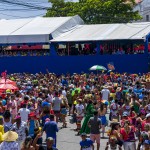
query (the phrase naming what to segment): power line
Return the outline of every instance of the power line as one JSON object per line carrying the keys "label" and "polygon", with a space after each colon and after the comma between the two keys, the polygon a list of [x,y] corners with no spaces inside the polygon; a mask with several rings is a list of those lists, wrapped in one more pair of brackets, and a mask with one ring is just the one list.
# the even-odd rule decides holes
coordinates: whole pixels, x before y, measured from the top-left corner
{"label": "power line", "polygon": [[34,4],[34,5],[27,3],[21,2],[21,3],[18,1],[14,1],[4,0],[0,0],[0,2],[1,2],[9,4],[17,5],[29,8],[32,8],[40,10],[46,10],[50,7],[46,7],[37,5]]}
{"label": "power line", "polygon": [[23,17],[15,15],[6,14],[4,13],[0,13],[1,14],[7,16],[15,17],[20,18],[29,18],[41,16],[46,15],[42,13],[42,14],[35,15],[33,16]]}

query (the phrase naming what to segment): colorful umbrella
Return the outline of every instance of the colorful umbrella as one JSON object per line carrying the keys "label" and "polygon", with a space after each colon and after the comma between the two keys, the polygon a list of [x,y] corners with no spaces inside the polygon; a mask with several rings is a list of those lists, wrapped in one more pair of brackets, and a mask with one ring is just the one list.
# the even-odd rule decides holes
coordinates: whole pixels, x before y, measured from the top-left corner
{"label": "colorful umbrella", "polygon": [[1,80],[0,78],[0,84],[6,84],[4,83],[9,84],[16,86],[16,82],[13,81],[8,79],[5,80],[3,77]]}
{"label": "colorful umbrella", "polygon": [[108,70],[103,66],[96,65],[92,66],[89,70],[98,70],[103,71]]}
{"label": "colorful umbrella", "polygon": [[9,89],[10,90],[14,91],[13,92],[18,90],[18,87],[15,86],[11,84],[0,84],[0,93],[4,92]]}

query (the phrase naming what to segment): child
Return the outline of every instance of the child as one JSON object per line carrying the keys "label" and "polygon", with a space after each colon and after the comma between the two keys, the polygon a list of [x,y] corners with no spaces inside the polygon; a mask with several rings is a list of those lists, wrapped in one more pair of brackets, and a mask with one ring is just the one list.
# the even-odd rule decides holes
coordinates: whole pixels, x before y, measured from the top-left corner
{"label": "child", "polygon": [[[109,143],[108,141],[105,149],[106,150],[117,150],[117,138],[115,136],[111,136],[109,139]],[[119,150],[123,150],[122,149],[119,145]]]}
{"label": "child", "polygon": [[94,148],[93,141],[88,138],[87,137],[86,133],[82,133],[81,135],[82,141],[80,142],[81,150],[94,150]]}

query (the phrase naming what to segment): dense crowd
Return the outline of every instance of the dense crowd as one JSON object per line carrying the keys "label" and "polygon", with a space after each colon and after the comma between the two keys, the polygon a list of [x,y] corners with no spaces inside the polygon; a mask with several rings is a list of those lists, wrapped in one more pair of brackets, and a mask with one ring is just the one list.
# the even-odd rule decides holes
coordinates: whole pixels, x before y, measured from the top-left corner
{"label": "dense crowd", "polygon": [[6,50],[4,51],[0,51],[0,57],[5,57],[20,56],[49,56],[50,55],[50,51],[48,50]]}
{"label": "dense crowd", "polygon": [[[13,84],[19,88],[15,91],[8,89],[2,92],[0,98],[0,150],[57,150],[57,133],[59,130],[58,123],[62,121],[62,128],[67,128],[68,123],[65,117],[70,116],[70,123],[76,123],[76,135],[82,136],[79,142],[82,150],[99,150],[101,142],[103,142],[103,138],[108,137],[108,141],[105,150],[115,150],[119,149],[130,150],[150,150],[150,73],[142,74],[129,74],[125,73],[121,74],[112,72],[104,74],[105,73],[97,74],[91,73],[89,74],[85,73],[77,74],[55,75],[57,74],[47,72],[47,74],[39,73],[34,74],[22,73],[16,73],[7,75],[7,78],[13,81]],[[46,144],[43,138],[43,133],[46,132]],[[94,149],[94,141],[98,145]],[[108,126],[109,130],[105,131],[106,126]],[[69,136],[68,132],[65,136]]]}

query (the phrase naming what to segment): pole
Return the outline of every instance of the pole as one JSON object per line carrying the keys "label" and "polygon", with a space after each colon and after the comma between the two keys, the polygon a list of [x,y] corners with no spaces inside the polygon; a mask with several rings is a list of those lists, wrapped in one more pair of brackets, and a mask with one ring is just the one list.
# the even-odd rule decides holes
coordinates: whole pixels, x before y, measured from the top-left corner
{"label": "pole", "polygon": [[68,45],[68,57],[70,55],[70,51],[69,42]]}

